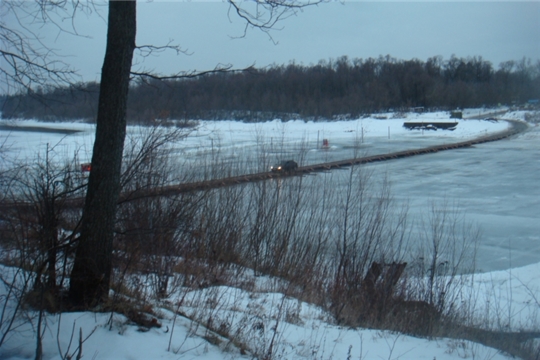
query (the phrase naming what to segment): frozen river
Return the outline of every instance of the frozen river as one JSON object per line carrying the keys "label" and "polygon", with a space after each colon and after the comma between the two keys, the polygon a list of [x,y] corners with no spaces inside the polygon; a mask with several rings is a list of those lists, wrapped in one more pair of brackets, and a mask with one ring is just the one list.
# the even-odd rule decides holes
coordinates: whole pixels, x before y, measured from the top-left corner
{"label": "frozen river", "polygon": [[[441,152],[367,165],[377,173],[386,175],[391,182],[393,195],[398,202],[408,202],[413,217],[426,215],[431,203],[454,202],[468,220],[478,225],[482,233],[478,251],[478,269],[482,271],[500,270],[540,262],[540,126],[531,125],[528,131],[505,140],[477,145],[473,147]],[[232,122],[207,122],[176,147],[178,154],[182,158],[197,159],[200,154],[219,149],[226,162],[243,161],[254,171],[263,171],[272,162],[286,158],[295,158],[303,165],[421,147],[437,144],[456,142],[503,130],[509,125],[505,122],[493,123],[461,122],[455,132],[406,131],[402,129],[403,119],[390,119],[386,121],[370,119],[347,122],[317,123],[294,122],[290,123],[247,124]],[[70,134],[13,132],[0,131],[0,139],[6,139],[8,154],[20,159],[45,149],[45,143],[55,145],[60,156],[72,156],[75,147],[80,150],[81,161],[89,160],[94,128],[88,124],[49,124],[53,127],[82,129],[82,133]],[[317,147],[324,137],[330,140],[330,149],[322,150]],[[428,115],[434,118],[448,116],[437,113]]]}
{"label": "frozen river", "polygon": [[[478,271],[500,270],[540,262],[540,126],[530,126],[527,131],[511,138],[464,148],[366,165],[380,175],[385,174],[390,181],[393,196],[400,203],[408,202],[411,217],[416,220],[428,216],[431,204],[456,206],[467,221],[480,226],[481,234],[478,250]],[[453,139],[433,139],[428,136],[415,139],[394,139],[385,139],[361,145],[358,153],[368,155],[415,148],[448,142]],[[332,153],[308,152],[305,162],[314,163],[349,158],[352,151],[350,147],[338,143]]]}
{"label": "frozen river", "polygon": [[406,158],[388,163],[375,165],[388,173],[392,181],[394,195],[402,199],[409,199],[412,213],[419,213],[425,210],[431,200],[442,203],[445,199],[456,202],[467,218],[478,224],[482,232],[478,255],[478,268],[485,271],[502,269],[540,262],[540,127],[530,127],[528,132],[500,141],[478,145],[474,147],[436,153],[425,156]]}

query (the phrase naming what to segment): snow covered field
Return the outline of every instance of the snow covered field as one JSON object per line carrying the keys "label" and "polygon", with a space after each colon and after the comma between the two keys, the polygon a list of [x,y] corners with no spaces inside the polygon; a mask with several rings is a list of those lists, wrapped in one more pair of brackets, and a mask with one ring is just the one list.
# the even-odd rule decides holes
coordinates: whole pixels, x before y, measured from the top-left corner
{"label": "snow covered field", "polygon": [[[229,155],[235,157],[248,156],[263,143],[276,160],[288,155],[298,158],[299,154],[291,152],[310,152],[305,163],[313,163],[327,160],[336,160],[391,151],[462,141],[484,135],[502,131],[508,128],[508,123],[473,120],[462,120],[455,131],[411,131],[403,127],[403,121],[451,121],[447,112],[419,114],[401,114],[406,116],[387,114],[350,121],[316,122],[306,122],[299,120],[284,122],[277,120],[261,123],[247,123],[235,121],[201,121],[198,127],[183,141],[177,145],[177,151],[184,156],[196,156],[217,147],[222,151],[230,151]],[[60,123],[46,123],[34,120],[2,120],[0,125],[9,125],[21,128],[44,127],[50,129],[57,129],[59,133],[32,132],[5,130],[0,129],[0,138],[6,138],[10,153],[19,158],[34,158],[38,151],[44,152],[48,143],[60,155],[71,156],[77,149],[83,161],[90,159],[93,144],[94,126],[82,122]],[[319,151],[322,139],[329,139],[330,151]],[[127,133],[134,135],[144,130],[136,126],[130,126]],[[70,134],[60,133],[66,129],[81,131]],[[477,116],[477,110],[470,113]]]}
{"label": "snow covered field", "polygon": [[[257,278],[253,291],[223,286],[170,295],[167,308],[156,306],[154,310],[162,327],[141,331],[122,315],[107,313],[66,313],[46,316],[43,343],[43,359],[66,359],[66,354],[76,357],[80,330],[85,341],[83,345],[83,358],[98,359],[228,359],[261,357],[271,348],[276,359],[424,359],[429,360],[472,359],[501,360],[510,358],[489,347],[463,340],[438,338],[429,340],[380,330],[352,329],[333,325],[329,314],[314,306],[273,292],[273,279]],[[488,273],[469,278],[469,289],[477,299],[475,305],[480,319],[491,318],[495,326],[499,321],[506,330],[517,329],[538,330],[540,322],[540,264],[504,271]],[[0,359],[33,359],[35,352],[35,329],[27,319],[20,319],[0,350]],[[210,319],[237,337],[235,343],[182,316],[175,316],[173,310],[181,311],[189,316],[206,320]],[[13,269],[0,267],[4,279]],[[237,348],[239,343],[251,350],[247,354]],[[182,307],[174,305],[182,299]]]}
{"label": "snow covered field", "polygon": [[[192,358],[215,359],[252,358],[255,354],[264,355],[271,347],[275,358],[287,359],[508,359],[495,350],[465,341],[448,339],[427,340],[376,330],[354,330],[336,326],[329,322],[330,316],[318,308],[276,293],[276,279],[255,278],[252,291],[229,287],[218,287],[172,294],[157,315],[162,326],[140,333],[135,326],[127,325],[124,316],[111,314],[67,313],[47,316],[43,350],[45,359],[61,359],[63,354],[75,354],[79,327],[84,337],[90,335],[83,347],[84,358],[107,359],[177,359]],[[510,139],[463,149],[369,165],[389,177],[396,198],[409,202],[413,215],[422,213],[430,201],[455,200],[468,217],[482,228],[478,268],[486,272],[468,276],[466,289],[475,300],[475,315],[492,325],[511,330],[538,330],[540,323],[540,223],[540,127],[535,123],[526,132]],[[175,145],[179,156],[195,158],[209,149],[219,147],[229,159],[253,156],[255,163],[262,144],[271,144],[268,162],[291,156],[307,164],[465,140],[506,129],[509,123],[461,119],[456,131],[410,131],[401,127],[405,118],[386,113],[386,119],[367,118],[351,121],[306,123],[301,121],[248,124],[231,121],[205,122],[185,140]],[[48,146],[53,147],[59,158],[71,157],[77,149],[82,163],[90,158],[94,126],[81,123],[44,123],[33,121],[9,121],[12,126],[41,126],[83,130],[70,135],[38,132],[0,131],[0,143],[4,141],[8,159],[32,159]],[[35,335],[31,323],[22,321],[0,349],[0,359],[34,359]],[[243,355],[236,345],[182,316],[175,316],[173,311],[180,298],[184,301],[178,310],[193,317],[211,318],[238,336],[251,352]],[[441,112],[426,114],[405,114],[407,121],[448,121],[448,113]],[[504,118],[524,120],[524,113],[505,113]],[[321,150],[319,144],[325,137],[330,143],[330,150]],[[6,279],[13,269],[3,267],[1,272]],[[464,116],[478,115],[481,110],[472,110]],[[130,126],[129,133],[136,134],[139,128]]]}

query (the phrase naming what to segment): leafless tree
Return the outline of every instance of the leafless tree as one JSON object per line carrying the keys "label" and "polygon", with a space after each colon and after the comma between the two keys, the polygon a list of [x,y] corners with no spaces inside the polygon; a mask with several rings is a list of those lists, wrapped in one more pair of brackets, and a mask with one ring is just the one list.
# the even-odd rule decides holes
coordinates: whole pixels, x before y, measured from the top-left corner
{"label": "leafless tree", "polygon": [[[14,92],[23,89],[31,92],[36,86],[51,85],[63,85],[73,83],[77,78],[76,71],[59,58],[59,54],[54,50],[44,44],[35,26],[47,22],[57,23],[49,15],[58,10],[65,12],[60,16],[65,16],[70,13],[68,8],[55,1],[41,1],[31,2],[15,0],[8,0],[0,3],[0,56],[2,63],[0,70],[0,89],[6,93]],[[84,8],[81,2],[73,2],[72,15],[76,8]],[[66,31],[62,26],[58,28],[62,31]]]}

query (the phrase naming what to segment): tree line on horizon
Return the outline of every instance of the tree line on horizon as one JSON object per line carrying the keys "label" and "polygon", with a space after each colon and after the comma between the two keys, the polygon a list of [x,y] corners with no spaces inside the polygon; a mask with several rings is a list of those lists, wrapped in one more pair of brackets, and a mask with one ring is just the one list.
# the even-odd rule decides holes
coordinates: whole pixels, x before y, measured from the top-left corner
{"label": "tree line on horizon", "polygon": [[[389,56],[355,60],[344,56],[336,59],[322,60],[318,64],[307,66],[293,62],[286,65],[274,65],[260,69],[252,68],[239,72],[218,72],[197,77],[168,80],[141,78],[131,82],[128,103],[128,122],[142,124],[162,120],[194,120],[198,119],[217,120],[228,119],[248,121],[264,121],[278,118],[284,120],[297,118],[309,120],[340,118],[352,118],[368,113],[392,110],[399,111],[420,107],[427,109],[451,109],[486,106],[520,104],[540,97],[540,59],[535,63],[529,59],[502,62],[496,70],[491,63],[479,57],[460,58],[453,56],[446,60],[440,55],[425,60],[399,60]],[[41,87],[18,94],[0,97],[2,118],[33,118],[58,121],[73,119],[95,120],[100,85],[95,81],[62,87]]]}

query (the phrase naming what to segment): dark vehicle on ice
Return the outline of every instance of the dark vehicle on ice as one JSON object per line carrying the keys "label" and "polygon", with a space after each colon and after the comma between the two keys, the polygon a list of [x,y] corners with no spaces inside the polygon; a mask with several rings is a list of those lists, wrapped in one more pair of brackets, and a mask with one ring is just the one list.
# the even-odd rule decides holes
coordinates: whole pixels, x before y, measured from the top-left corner
{"label": "dark vehicle on ice", "polygon": [[288,160],[280,162],[280,163],[270,167],[271,172],[284,172],[297,170],[298,166],[298,164],[293,160]]}

